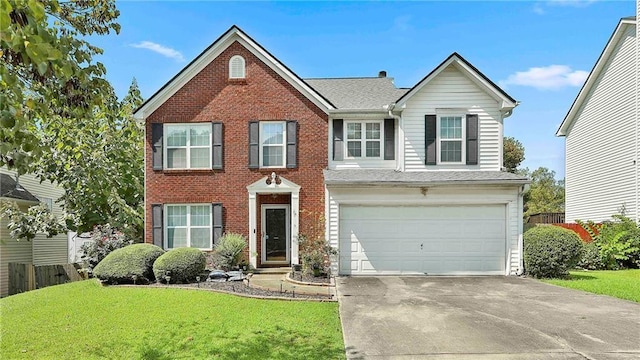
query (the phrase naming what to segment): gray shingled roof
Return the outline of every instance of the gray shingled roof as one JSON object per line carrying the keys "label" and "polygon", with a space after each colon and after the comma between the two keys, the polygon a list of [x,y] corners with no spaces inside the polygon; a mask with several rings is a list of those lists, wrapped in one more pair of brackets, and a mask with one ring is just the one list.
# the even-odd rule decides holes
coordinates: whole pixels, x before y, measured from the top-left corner
{"label": "gray shingled roof", "polygon": [[305,82],[326,98],[339,109],[351,109],[382,110],[383,106],[394,102],[409,90],[396,88],[393,82],[393,78],[385,77],[373,77],[371,78],[337,78],[315,79],[304,79]]}
{"label": "gray shingled roof", "polygon": [[411,172],[401,172],[393,170],[365,169],[344,169],[340,170],[324,170],[325,185],[368,185],[372,184],[387,185],[395,184],[404,185],[455,184],[453,183],[464,184],[472,183],[485,184],[525,184],[530,182],[528,178],[518,175],[506,172],[492,171],[433,171]]}
{"label": "gray shingled roof", "polygon": [[39,202],[38,198],[37,198],[25,189],[23,188],[17,188],[17,184],[14,178],[7,174],[0,174],[0,198],[9,198],[21,200]]}

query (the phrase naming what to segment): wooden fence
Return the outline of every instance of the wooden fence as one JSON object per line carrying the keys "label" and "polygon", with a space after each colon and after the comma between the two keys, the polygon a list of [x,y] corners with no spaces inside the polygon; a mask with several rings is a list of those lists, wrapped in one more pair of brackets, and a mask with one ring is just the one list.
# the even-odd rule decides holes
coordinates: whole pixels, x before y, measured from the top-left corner
{"label": "wooden fence", "polygon": [[73,281],[83,280],[74,265],[70,264],[51,265],[35,266],[29,263],[9,263],[9,295],[12,295],[24,292],[49,286],[61,284]]}
{"label": "wooden fence", "polygon": [[560,212],[558,213],[539,213],[531,215],[528,220],[528,223],[539,224],[550,224],[565,223],[565,212]]}

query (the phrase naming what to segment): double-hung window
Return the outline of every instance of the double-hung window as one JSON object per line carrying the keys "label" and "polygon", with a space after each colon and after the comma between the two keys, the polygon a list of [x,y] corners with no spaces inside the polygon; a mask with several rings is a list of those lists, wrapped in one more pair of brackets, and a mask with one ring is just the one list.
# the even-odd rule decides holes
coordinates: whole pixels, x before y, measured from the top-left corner
{"label": "double-hung window", "polygon": [[464,159],[464,150],[465,145],[464,138],[464,117],[455,115],[455,116],[448,115],[446,116],[440,116],[438,120],[438,139],[440,152],[438,153],[439,163],[449,163],[456,164],[463,163]]}
{"label": "double-hung window", "polygon": [[271,121],[260,122],[260,167],[285,167],[286,135],[286,122],[282,121],[277,122]]}
{"label": "double-hung window", "polygon": [[346,122],[346,153],[348,158],[381,158],[382,140],[383,136],[382,131],[382,124],[379,120],[375,122]]}
{"label": "double-hung window", "polygon": [[212,127],[210,123],[205,123],[201,124],[165,124],[166,141],[165,168],[170,169],[196,169],[211,168],[211,144],[212,140],[211,131]]}
{"label": "double-hung window", "polygon": [[170,249],[182,247],[191,247],[206,250],[212,249],[212,233],[211,204],[202,204],[200,205],[166,205],[166,243],[165,248]]}

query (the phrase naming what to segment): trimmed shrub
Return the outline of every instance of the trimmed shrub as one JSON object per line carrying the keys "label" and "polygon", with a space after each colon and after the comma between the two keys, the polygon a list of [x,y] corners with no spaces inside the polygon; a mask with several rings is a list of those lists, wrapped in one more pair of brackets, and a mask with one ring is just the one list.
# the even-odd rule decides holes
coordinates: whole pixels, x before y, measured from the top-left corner
{"label": "trimmed shrub", "polygon": [[147,283],[155,280],[152,266],[156,259],[161,256],[164,252],[160,247],[150,244],[134,244],[113,251],[109,254],[94,268],[93,272],[95,277],[110,284],[127,283]]}
{"label": "trimmed shrub", "polygon": [[582,255],[582,242],[575,232],[560,227],[552,226],[537,226],[524,234],[524,258],[526,273],[536,278],[563,277],[568,275],[568,271],[576,266]]}
{"label": "trimmed shrub", "polygon": [[205,255],[199,250],[195,248],[176,248],[165,253],[158,258],[153,265],[153,270],[156,280],[167,283],[166,275],[170,275],[170,283],[187,283],[195,281],[197,276],[201,274],[205,269],[206,261]]}
{"label": "trimmed shrub", "polygon": [[583,243],[583,249],[581,258],[577,265],[580,268],[587,270],[597,270],[604,269],[605,267],[600,254],[600,250],[595,242],[589,243]]}
{"label": "trimmed shrub", "polygon": [[237,266],[240,261],[243,251],[247,245],[246,239],[243,235],[235,233],[226,233],[221,237],[219,242],[215,247],[212,256],[212,261],[215,266],[227,270]]}

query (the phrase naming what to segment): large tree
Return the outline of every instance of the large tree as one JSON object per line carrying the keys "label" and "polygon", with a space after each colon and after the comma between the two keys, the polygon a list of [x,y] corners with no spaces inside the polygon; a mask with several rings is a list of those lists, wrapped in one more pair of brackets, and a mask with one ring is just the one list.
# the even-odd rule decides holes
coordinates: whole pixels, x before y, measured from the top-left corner
{"label": "large tree", "polygon": [[519,171],[519,173],[530,177],[531,181],[530,188],[524,195],[524,217],[527,218],[533,214],[545,212],[564,212],[565,193],[564,180],[556,180],[554,171],[544,167],[540,167],[532,172],[527,168]]}
{"label": "large tree", "polygon": [[522,162],[525,158],[525,151],[524,147],[521,142],[512,137],[504,137],[503,144],[503,165],[508,172],[515,173],[517,170],[517,168]]}
{"label": "large tree", "polygon": [[92,115],[95,106],[106,106],[103,95],[109,93],[110,86],[104,78],[105,70],[103,64],[92,61],[92,56],[103,53],[101,49],[91,45],[86,39],[90,35],[102,35],[119,31],[120,27],[115,21],[119,14],[114,1],[100,0],[88,0],[59,2],[55,0],[38,1],[34,0],[0,0],[0,166],[6,165],[22,173],[28,172],[34,160],[39,158],[44,148],[40,141],[39,130],[53,122],[83,118]]}

